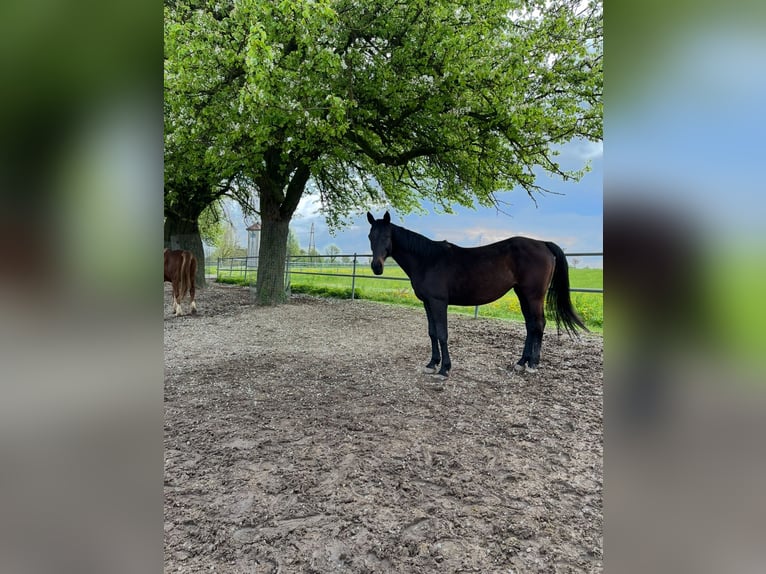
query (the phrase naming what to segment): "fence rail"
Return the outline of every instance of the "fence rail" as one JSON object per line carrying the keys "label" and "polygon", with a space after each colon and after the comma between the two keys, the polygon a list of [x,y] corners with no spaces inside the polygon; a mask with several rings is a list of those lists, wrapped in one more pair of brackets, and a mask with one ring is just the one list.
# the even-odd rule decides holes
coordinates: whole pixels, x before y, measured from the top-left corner
{"label": "fence rail", "polygon": [[[380,276],[357,273],[357,266],[360,261],[368,263],[373,259],[371,254],[354,254],[322,255],[311,255],[289,256],[286,261],[285,272],[285,285],[290,286],[290,275],[306,275],[336,277],[346,277],[351,279],[351,298],[355,299],[356,279],[367,279],[397,281],[409,281],[408,277]],[[242,277],[246,283],[248,274],[255,278],[258,266],[258,257],[247,257],[217,258],[216,279],[221,279],[224,275]],[[584,252],[580,253],[565,253],[567,258],[582,257],[603,257],[603,252]],[[594,293],[603,293],[603,289],[576,287],[569,289],[573,292]],[[334,270],[347,267],[350,269],[351,273],[339,273]],[[386,266],[398,268],[394,261],[389,261]],[[331,267],[333,272],[323,271],[324,267]],[[329,259],[329,263],[324,262]]]}

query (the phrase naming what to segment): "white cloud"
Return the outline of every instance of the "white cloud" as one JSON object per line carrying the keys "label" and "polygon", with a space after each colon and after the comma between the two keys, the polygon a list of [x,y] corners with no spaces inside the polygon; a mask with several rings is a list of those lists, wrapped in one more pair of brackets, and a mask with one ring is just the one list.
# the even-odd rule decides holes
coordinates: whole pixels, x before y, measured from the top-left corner
{"label": "white cloud", "polygon": [[458,229],[452,232],[461,236],[460,242],[465,246],[472,246],[485,245],[506,239],[518,233],[511,233],[507,230],[501,229],[494,229],[490,227],[473,227],[471,228]]}
{"label": "white cloud", "polygon": [[590,160],[603,157],[603,141],[596,142],[586,141],[582,141],[577,144],[575,153],[583,160]]}
{"label": "white cloud", "polygon": [[296,218],[312,218],[320,215],[321,204],[320,197],[316,194],[304,193],[300,200],[294,216]]}
{"label": "white cloud", "polygon": [[599,141],[595,142],[581,139],[575,139],[557,148],[561,157],[575,160],[579,163],[592,160],[603,157],[603,141]]}

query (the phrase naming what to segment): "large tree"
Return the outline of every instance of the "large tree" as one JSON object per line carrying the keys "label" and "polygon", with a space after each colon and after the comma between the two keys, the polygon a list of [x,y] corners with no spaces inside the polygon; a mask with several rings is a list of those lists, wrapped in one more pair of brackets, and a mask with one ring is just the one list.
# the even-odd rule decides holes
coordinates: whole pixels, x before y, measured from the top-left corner
{"label": "large tree", "polygon": [[284,269],[289,223],[303,194],[310,187],[318,191],[328,223],[338,227],[349,213],[383,201],[403,213],[418,208],[424,197],[449,210],[452,205],[494,204],[496,191],[521,188],[531,195],[542,190],[535,177],[538,168],[564,179],[579,179],[583,170],[565,171],[556,163],[556,146],[577,138],[599,140],[602,133],[602,4],[562,0],[382,0],[296,0],[271,3],[260,0],[233,0],[215,3],[174,2],[166,7],[166,50],[172,73],[166,68],[166,87],[177,101],[175,133],[197,132],[209,164],[220,168],[219,183],[234,174],[248,182],[258,195],[262,229],[257,294],[259,303],[276,303],[284,297]]}
{"label": "large tree", "polygon": [[[235,198],[247,211],[252,209],[247,180],[241,177],[241,171],[228,141],[227,124],[234,117],[230,110],[237,98],[241,87],[233,83],[220,82],[215,62],[199,54],[200,46],[215,52],[216,46],[206,40],[206,26],[200,24],[200,16],[206,13],[183,2],[167,2],[165,10],[164,169],[164,237],[165,247],[191,250],[198,259],[197,282],[200,287],[204,285],[204,252],[200,224],[206,225],[221,216],[220,201],[225,197]],[[173,33],[183,29],[184,34]]]}

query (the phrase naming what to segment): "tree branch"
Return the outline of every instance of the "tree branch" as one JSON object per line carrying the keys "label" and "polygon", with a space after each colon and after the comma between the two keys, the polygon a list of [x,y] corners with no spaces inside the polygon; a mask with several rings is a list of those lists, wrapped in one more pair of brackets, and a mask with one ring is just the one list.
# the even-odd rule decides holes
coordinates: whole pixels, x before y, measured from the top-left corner
{"label": "tree branch", "polygon": [[280,207],[280,215],[285,218],[291,218],[296,209],[304,191],[307,183],[311,175],[311,170],[310,166],[307,162],[302,161],[293,174],[287,186],[284,200]]}
{"label": "tree branch", "polygon": [[362,153],[377,163],[392,166],[402,166],[414,159],[421,157],[433,155],[447,150],[433,145],[425,145],[415,146],[406,151],[396,154],[388,154],[377,151],[373,147],[369,142],[359,135],[353,132],[346,132],[347,139],[356,145]]}

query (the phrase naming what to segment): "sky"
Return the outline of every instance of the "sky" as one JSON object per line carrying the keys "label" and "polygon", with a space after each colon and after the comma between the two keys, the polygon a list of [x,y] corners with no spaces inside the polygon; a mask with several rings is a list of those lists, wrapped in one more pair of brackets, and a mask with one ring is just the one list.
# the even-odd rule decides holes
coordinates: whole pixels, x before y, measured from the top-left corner
{"label": "sky", "polygon": [[610,107],[605,119],[605,131],[610,151],[607,175],[609,201],[616,200],[640,188],[645,199],[690,218],[704,228],[710,239],[764,244],[763,230],[766,219],[766,196],[763,176],[764,154],[763,135],[766,131],[766,116],[763,104],[766,99],[766,68],[763,64],[766,46],[762,23],[756,19],[751,23],[717,21],[690,34],[673,39],[661,62],[655,65],[652,75],[637,77],[631,91],[633,96]]}
{"label": "sky", "polygon": [[[403,214],[390,209],[392,222],[436,240],[447,240],[455,244],[468,247],[488,244],[511,236],[518,235],[553,241],[568,253],[603,252],[603,190],[602,181],[603,143],[575,141],[561,147],[558,159],[562,169],[579,169],[589,160],[591,169],[579,182],[563,182],[540,173],[537,184],[556,193],[536,195],[536,203],[521,189],[498,193],[500,200],[505,202],[501,209],[477,207],[475,209],[456,207],[453,214],[439,213],[429,201],[422,204],[428,214]],[[349,226],[331,235],[321,213],[318,197],[306,195],[302,198],[291,225],[302,248],[308,249],[312,223],[316,248],[322,253],[331,244],[338,246],[344,254],[367,254],[370,250],[368,238],[369,226],[365,211],[353,217]],[[231,204],[227,209],[235,227],[240,246],[247,247],[247,235],[245,229],[253,220],[244,218],[238,206]],[[580,267],[603,267],[602,257],[586,257],[577,262]],[[382,218],[384,208],[370,208],[376,218]]]}

